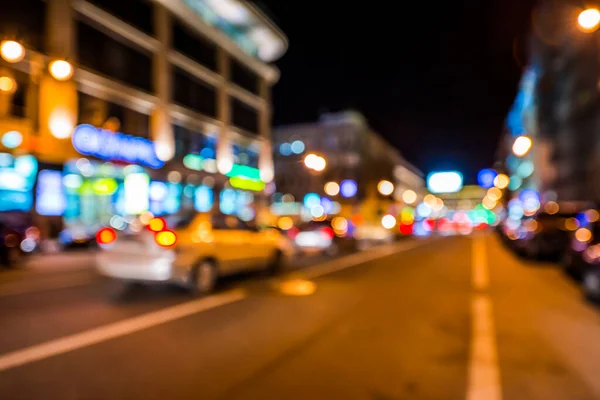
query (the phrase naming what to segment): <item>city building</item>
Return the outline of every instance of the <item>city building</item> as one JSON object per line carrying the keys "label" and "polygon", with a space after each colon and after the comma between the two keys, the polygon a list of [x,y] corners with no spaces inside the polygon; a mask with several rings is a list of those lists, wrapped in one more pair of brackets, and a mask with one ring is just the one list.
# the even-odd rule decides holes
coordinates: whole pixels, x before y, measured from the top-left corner
{"label": "city building", "polygon": [[[379,221],[384,214],[397,215],[403,205],[415,203],[426,194],[423,174],[403,158],[400,152],[370,128],[363,115],[354,111],[343,112],[323,114],[317,122],[275,127],[273,136],[276,192],[273,196],[273,209],[279,214],[300,213],[307,200],[320,197],[326,212],[332,202],[334,213],[369,221]],[[323,159],[322,165],[313,168],[306,161],[312,154]]]}
{"label": "city building", "polygon": [[102,225],[123,226],[129,217],[148,211],[158,215],[176,212],[183,208],[210,211],[214,206],[226,213],[237,213],[246,220],[255,218],[257,204],[264,203],[265,188],[273,179],[270,88],[278,81],[279,71],[270,64],[287,50],[287,38],[258,6],[239,0],[130,0],[118,2],[109,0],[21,0],[4,6],[0,19],[0,183],[0,211],[19,210],[34,213],[49,236],[66,227],[66,236],[88,235]]}

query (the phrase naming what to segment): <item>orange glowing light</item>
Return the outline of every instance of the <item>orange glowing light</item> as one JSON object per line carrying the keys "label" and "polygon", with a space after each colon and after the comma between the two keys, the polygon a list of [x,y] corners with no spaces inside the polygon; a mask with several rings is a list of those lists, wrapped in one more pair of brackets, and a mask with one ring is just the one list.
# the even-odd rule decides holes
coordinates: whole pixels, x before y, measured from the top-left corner
{"label": "orange glowing light", "polygon": [[111,228],[103,228],[97,232],[96,238],[98,243],[104,245],[110,244],[116,240],[116,235],[117,237],[115,230]]}
{"label": "orange glowing light", "polygon": [[155,217],[150,220],[148,224],[148,229],[149,229],[154,232],[159,232],[165,229],[166,225],[166,223],[164,219],[157,217]]}

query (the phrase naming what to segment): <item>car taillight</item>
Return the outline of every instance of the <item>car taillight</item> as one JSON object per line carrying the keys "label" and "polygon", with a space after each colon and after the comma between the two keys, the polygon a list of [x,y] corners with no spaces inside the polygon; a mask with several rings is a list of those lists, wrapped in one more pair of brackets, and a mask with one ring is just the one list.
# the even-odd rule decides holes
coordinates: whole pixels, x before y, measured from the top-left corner
{"label": "car taillight", "polygon": [[166,229],[166,223],[164,219],[159,217],[155,217],[150,220],[147,225],[148,229],[154,232],[160,232]]}
{"label": "car taillight", "polygon": [[167,230],[166,230],[155,233],[155,242],[159,245],[163,247],[170,247],[174,245],[177,241],[177,237],[175,233],[171,231]]}
{"label": "car taillight", "polygon": [[103,245],[107,245],[113,243],[116,239],[117,235],[114,229],[107,227],[98,231],[96,235],[96,239],[99,244]]}
{"label": "car taillight", "polygon": [[327,228],[323,228],[320,230],[322,234],[323,234],[329,238],[329,239],[333,239],[335,235],[333,229],[326,227]]}

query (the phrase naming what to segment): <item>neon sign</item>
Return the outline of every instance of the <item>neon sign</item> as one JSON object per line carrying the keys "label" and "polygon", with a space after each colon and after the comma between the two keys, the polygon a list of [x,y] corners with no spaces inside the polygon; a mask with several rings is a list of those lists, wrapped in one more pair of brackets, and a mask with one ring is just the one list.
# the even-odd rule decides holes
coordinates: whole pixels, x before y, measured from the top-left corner
{"label": "neon sign", "polygon": [[147,166],[153,168],[161,168],[165,163],[157,157],[153,142],[147,139],[119,133],[115,133],[86,124],[83,124],[76,127],[72,136],[73,147],[81,154],[95,157],[106,160],[117,160]]}

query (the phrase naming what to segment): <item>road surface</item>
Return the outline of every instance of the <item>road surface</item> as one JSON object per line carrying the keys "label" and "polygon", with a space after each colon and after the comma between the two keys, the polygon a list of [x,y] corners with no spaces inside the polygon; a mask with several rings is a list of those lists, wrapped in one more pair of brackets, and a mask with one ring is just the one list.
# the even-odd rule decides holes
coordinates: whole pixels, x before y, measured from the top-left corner
{"label": "road surface", "polygon": [[552,265],[523,262],[504,249],[492,234],[477,236],[409,241],[314,264],[273,280],[255,276],[226,280],[214,295],[196,299],[181,290],[158,288],[135,291],[122,298],[116,295],[118,287],[84,269],[70,271],[41,280],[24,275],[4,280],[0,286],[0,399],[316,399],[513,399],[600,399],[600,315],[597,308],[583,301],[578,286]]}

